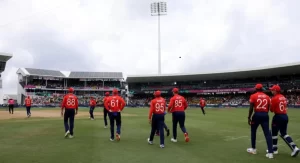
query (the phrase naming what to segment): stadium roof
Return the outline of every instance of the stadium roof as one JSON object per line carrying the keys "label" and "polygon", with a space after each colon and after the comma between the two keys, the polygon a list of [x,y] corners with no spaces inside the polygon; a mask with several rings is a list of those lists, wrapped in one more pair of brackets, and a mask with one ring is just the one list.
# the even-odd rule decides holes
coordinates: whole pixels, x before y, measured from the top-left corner
{"label": "stadium roof", "polygon": [[0,61],[5,62],[7,62],[11,57],[12,59],[12,54],[6,53],[0,53]]}
{"label": "stadium roof", "polygon": [[69,76],[69,78],[101,78],[118,79],[123,79],[123,75],[122,72],[71,72]]}
{"label": "stadium roof", "polygon": [[65,71],[47,70],[43,69],[25,68],[20,68],[17,72],[17,74],[21,74],[24,76],[36,76],[49,77],[68,78],[85,78],[104,79],[123,79],[123,75],[122,72],[73,72]]}
{"label": "stadium roof", "polygon": [[59,77],[66,77],[62,72],[53,70],[36,69],[30,68],[25,68],[25,69],[31,76],[35,75],[33,76],[44,76]]}
{"label": "stadium roof", "polygon": [[128,76],[126,81],[129,83],[148,82],[179,82],[190,81],[211,80],[220,80],[241,79],[246,78],[267,77],[274,76],[287,75],[300,74],[300,62],[296,63],[288,64],[277,65],[277,66],[264,67],[253,69],[248,69],[231,71],[221,72],[209,72],[197,74],[166,74],[158,75],[136,76]]}

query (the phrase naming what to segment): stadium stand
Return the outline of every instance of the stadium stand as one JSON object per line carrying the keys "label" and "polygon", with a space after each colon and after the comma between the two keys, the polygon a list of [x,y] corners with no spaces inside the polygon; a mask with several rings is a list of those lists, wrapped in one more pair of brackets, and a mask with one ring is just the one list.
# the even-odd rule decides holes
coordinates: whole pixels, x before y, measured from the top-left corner
{"label": "stadium stand", "polygon": [[172,96],[172,88],[176,87],[180,89],[180,93],[186,97],[190,106],[198,106],[199,98],[202,97],[206,99],[208,106],[215,107],[234,107],[249,106],[249,96],[254,90],[254,85],[261,82],[264,86],[265,93],[271,94],[268,88],[275,84],[279,84],[288,99],[290,107],[300,107],[300,63],[294,63],[292,64],[288,64],[271,67],[267,67],[255,69],[231,71],[225,72],[211,72],[199,74],[189,74],[167,75],[132,76],[127,77],[128,90],[128,95],[130,98],[129,105],[134,106],[148,106],[150,100],[151,100],[153,92],[156,90],[161,90],[164,97],[169,98]]}
{"label": "stadium stand", "polygon": [[2,104],[2,105],[8,102],[5,101],[5,100],[2,88],[2,74],[1,76],[2,72],[6,71],[5,70],[7,61],[12,58],[12,54],[4,53],[0,53],[0,96],[1,96],[0,100],[0,104]]}
{"label": "stadium stand", "polygon": [[28,68],[20,68],[17,72],[19,81],[18,82],[18,98],[17,102],[23,106],[25,96],[31,96],[33,100],[33,106],[60,106],[63,96],[66,94],[69,87],[73,87],[75,90],[75,94],[78,94],[79,102],[80,106],[86,106],[89,104],[89,100],[91,96],[97,98],[99,106],[103,104],[102,97],[106,91],[111,91],[115,88],[119,89],[121,92],[125,92],[123,73],[119,72],[71,72],[51,70],[38,69]]}

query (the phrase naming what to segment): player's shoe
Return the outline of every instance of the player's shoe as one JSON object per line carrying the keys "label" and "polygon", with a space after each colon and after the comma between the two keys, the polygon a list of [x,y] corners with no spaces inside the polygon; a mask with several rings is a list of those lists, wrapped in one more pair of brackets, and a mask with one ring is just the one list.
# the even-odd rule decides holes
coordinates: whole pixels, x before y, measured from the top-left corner
{"label": "player's shoe", "polygon": [[177,139],[171,138],[171,141],[175,143],[177,142]]}
{"label": "player's shoe", "polygon": [[[277,155],[279,153],[277,149],[276,151],[273,151],[273,154]],[[265,151],[268,153],[268,150]]]}
{"label": "player's shoe", "polygon": [[185,142],[189,142],[190,140],[188,133],[184,133],[184,136]]}
{"label": "player's shoe", "polygon": [[291,154],[292,157],[296,157],[299,153],[300,152],[299,148],[295,147],[295,148]]}
{"label": "player's shoe", "polygon": [[73,135],[69,135],[68,138],[71,139],[75,137]]}
{"label": "player's shoe", "polygon": [[170,134],[170,131],[171,130],[167,129],[167,138]]}
{"label": "player's shoe", "polygon": [[163,143],[162,145],[161,143],[160,148],[164,148],[165,147]]}
{"label": "player's shoe", "polygon": [[186,133],[184,134],[185,138],[185,142],[189,142],[190,138],[189,139],[188,133]]}
{"label": "player's shoe", "polygon": [[65,134],[65,138],[67,138],[70,134],[69,129]]}
{"label": "player's shoe", "polygon": [[91,120],[94,120],[94,118],[91,118]]}
{"label": "player's shoe", "polygon": [[107,126],[104,126],[104,128],[107,128]]}
{"label": "player's shoe", "polygon": [[251,154],[257,154],[257,153],[256,149],[251,148],[247,148],[247,152]]}
{"label": "player's shoe", "polygon": [[120,141],[120,136],[117,132],[116,134],[116,137],[117,141]]}
{"label": "player's shoe", "polygon": [[266,156],[267,158],[272,159],[274,158],[273,153],[267,153]]}
{"label": "player's shoe", "polygon": [[153,141],[150,141],[150,138],[147,139],[148,143],[148,144],[153,145]]}
{"label": "player's shoe", "polygon": [[114,141],[114,139],[110,138],[110,141]]}

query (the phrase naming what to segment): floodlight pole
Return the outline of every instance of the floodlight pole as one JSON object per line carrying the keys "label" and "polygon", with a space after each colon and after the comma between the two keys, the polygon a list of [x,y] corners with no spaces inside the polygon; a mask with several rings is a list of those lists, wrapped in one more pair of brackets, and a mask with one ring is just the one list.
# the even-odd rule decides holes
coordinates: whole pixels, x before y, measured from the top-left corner
{"label": "floodlight pole", "polygon": [[158,9],[158,17],[157,15],[158,19],[158,73],[160,76],[161,72],[161,43],[160,28],[160,18],[159,5],[157,5]]}
{"label": "floodlight pole", "polygon": [[158,74],[161,74],[161,44],[160,27],[160,16],[162,15],[166,15],[167,12],[166,7],[166,2],[153,2],[155,3],[151,3],[151,15],[153,16],[157,16],[158,18]]}

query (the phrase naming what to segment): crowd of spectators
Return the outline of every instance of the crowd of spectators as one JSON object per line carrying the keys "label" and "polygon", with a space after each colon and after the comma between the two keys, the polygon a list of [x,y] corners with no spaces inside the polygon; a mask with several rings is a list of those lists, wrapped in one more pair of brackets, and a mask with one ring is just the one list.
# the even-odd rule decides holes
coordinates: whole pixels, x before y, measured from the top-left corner
{"label": "crowd of spectators", "polygon": [[[219,105],[226,106],[236,106],[249,105],[249,95],[227,95],[223,96],[205,96],[204,98],[207,104],[207,105],[216,106],[221,106]],[[130,105],[141,106],[148,106],[152,98],[142,97],[132,97],[134,98],[130,98],[129,103]],[[287,95],[287,100],[289,105],[300,105],[300,95]],[[189,105],[199,105],[200,97],[201,96],[196,96],[190,97],[191,96],[187,97],[186,98]],[[168,104],[169,101],[171,97],[167,97],[165,98]]]}
{"label": "crowd of spectators", "polygon": [[[226,96],[208,96],[204,97],[205,101],[206,101],[207,105],[216,105],[231,106],[240,105],[238,106],[245,105],[249,105],[249,97],[240,95],[238,96],[233,96],[230,95]],[[52,105],[59,106],[61,103],[63,98],[63,94],[55,94],[53,95],[36,95],[32,96],[33,101],[33,105],[37,106]],[[150,102],[153,98],[151,97],[130,97],[127,105],[134,106],[149,106]],[[82,95],[78,95],[79,103],[81,105],[88,105],[91,96],[97,99],[98,103],[98,105],[102,105],[103,103],[103,97],[102,95],[94,94],[86,94]],[[287,95],[288,104],[291,105],[300,105],[300,95]],[[190,97],[190,96],[186,98],[189,105],[199,105],[199,102],[200,96],[194,96]],[[168,104],[170,97],[166,97],[168,98],[165,98]]]}
{"label": "crowd of spectators", "polygon": [[[85,89],[91,89],[110,88],[120,88],[121,86],[121,82],[119,81],[88,81],[86,82],[78,80],[73,79],[70,79],[67,84],[68,86],[69,87]],[[61,80],[47,80],[47,83],[46,80],[33,80],[29,82],[28,81],[27,86],[32,86],[48,88],[63,88],[64,86],[64,82]],[[25,86],[24,82],[22,85]]]}

